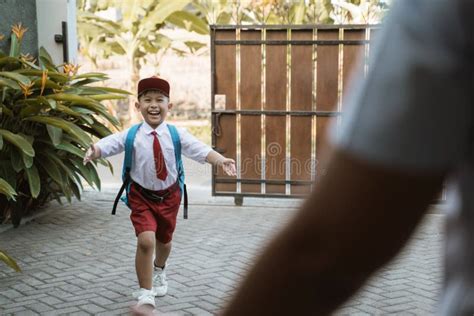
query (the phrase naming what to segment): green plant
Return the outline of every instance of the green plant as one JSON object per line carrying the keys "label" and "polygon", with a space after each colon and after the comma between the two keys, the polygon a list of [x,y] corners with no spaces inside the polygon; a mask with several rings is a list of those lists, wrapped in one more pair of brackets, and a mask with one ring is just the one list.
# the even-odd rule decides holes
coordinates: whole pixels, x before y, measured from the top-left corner
{"label": "green plant", "polygon": [[[51,58],[44,48],[40,49],[38,63],[27,55],[20,54],[22,37],[26,31],[20,24],[12,29],[10,51],[8,55],[0,51],[0,222],[6,222],[11,220],[16,227],[23,216],[54,198],[61,202],[63,196],[70,202],[73,195],[80,200],[82,189],[82,179],[100,190],[100,183],[95,164],[82,165],[82,158],[85,151],[92,142],[91,136],[101,138],[112,133],[107,125],[118,127],[119,123],[116,118],[109,114],[100,101],[124,98],[127,92],[111,88],[89,85],[107,79],[106,75],[99,73],[91,73],[77,74],[78,66],[70,64],[54,65]],[[101,159],[99,163],[112,167],[107,161]]]}

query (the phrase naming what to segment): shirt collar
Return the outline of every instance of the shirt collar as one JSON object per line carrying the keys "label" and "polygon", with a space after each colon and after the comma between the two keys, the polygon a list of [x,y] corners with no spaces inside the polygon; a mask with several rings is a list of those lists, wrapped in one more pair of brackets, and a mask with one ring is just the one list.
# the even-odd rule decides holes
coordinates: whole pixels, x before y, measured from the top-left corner
{"label": "shirt collar", "polygon": [[164,132],[166,130],[167,124],[166,122],[162,122],[156,129],[153,129],[148,123],[144,122],[143,123],[142,127],[143,126],[145,134],[149,135],[150,134],[155,130],[160,137]]}

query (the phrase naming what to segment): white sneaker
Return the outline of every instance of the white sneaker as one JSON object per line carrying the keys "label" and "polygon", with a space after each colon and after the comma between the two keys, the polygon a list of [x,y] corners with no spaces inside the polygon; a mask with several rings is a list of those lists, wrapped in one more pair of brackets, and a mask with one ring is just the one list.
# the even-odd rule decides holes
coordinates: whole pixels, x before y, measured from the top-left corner
{"label": "white sneaker", "polygon": [[167,293],[168,287],[168,283],[166,280],[166,274],[163,268],[154,267],[153,287],[152,290],[154,292],[155,296],[160,296],[158,297],[165,296]]}
{"label": "white sneaker", "polygon": [[155,300],[154,295],[155,297],[153,290],[149,290],[144,288],[140,288],[140,289],[132,294],[134,298],[138,299],[137,307],[144,305],[150,305],[154,307],[155,307]]}

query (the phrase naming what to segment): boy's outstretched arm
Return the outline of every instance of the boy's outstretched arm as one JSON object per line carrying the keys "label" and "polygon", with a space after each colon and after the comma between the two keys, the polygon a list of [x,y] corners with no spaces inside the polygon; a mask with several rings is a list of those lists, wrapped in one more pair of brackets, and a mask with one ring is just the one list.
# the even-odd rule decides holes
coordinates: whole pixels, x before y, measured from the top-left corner
{"label": "boy's outstretched arm", "polygon": [[207,162],[208,162],[218,167],[222,167],[224,171],[227,175],[233,176],[237,175],[236,171],[235,162],[233,159],[224,157],[224,156],[213,150],[211,150],[207,156],[206,158]]}
{"label": "boy's outstretched arm", "polygon": [[100,147],[96,146],[97,145],[92,144],[86,152],[83,160],[83,164],[85,165],[89,162],[93,160],[97,159],[101,157],[101,151]]}
{"label": "boy's outstretched arm", "polygon": [[396,170],[386,167],[382,167],[361,161],[341,151],[336,151],[329,162],[326,176],[321,177],[312,195],[296,216],[272,241],[260,256],[234,297],[222,315],[326,315],[333,311],[360,288],[373,272],[389,261],[405,244],[424,214],[428,206],[440,192],[445,172],[418,172],[407,170]]}

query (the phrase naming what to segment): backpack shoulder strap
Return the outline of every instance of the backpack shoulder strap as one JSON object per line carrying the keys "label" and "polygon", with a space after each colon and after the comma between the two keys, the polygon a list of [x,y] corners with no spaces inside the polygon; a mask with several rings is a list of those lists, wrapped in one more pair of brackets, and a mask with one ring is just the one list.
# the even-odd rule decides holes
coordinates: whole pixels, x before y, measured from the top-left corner
{"label": "backpack shoulder strap", "polygon": [[181,143],[178,131],[177,130],[176,126],[169,124],[167,124],[168,128],[170,132],[174,147],[175,151],[175,155],[176,159],[177,162],[181,160]]}
{"label": "backpack shoulder strap", "polygon": [[139,128],[140,127],[142,123],[138,123],[140,124],[133,125],[129,130],[126,137],[124,149],[125,153],[124,161],[122,171],[122,180],[125,181],[131,170],[132,165],[133,149],[134,141]]}
{"label": "backpack shoulder strap", "polygon": [[178,174],[178,182],[182,196],[184,195],[184,211],[183,215],[186,220],[188,216],[188,200],[186,186],[185,184],[184,169],[181,156],[181,143],[178,131],[175,125],[167,124],[173,143],[175,153],[175,157]]}
{"label": "backpack shoulder strap", "polygon": [[123,183],[115,199],[112,211],[112,215],[115,215],[118,202],[120,199],[124,190],[127,189],[128,194],[128,188],[130,180],[130,173],[132,165],[133,149],[133,144],[138,130],[141,125],[141,123],[131,126],[127,133],[125,143],[125,156],[122,171],[122,179]]}

